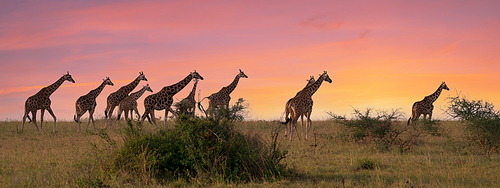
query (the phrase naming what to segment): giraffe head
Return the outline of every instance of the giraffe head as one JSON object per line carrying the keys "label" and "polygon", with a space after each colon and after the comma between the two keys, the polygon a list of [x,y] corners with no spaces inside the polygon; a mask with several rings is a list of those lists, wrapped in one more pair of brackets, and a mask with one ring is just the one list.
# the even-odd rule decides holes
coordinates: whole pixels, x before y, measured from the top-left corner
{"label": "giraffe head", "polygon": [[106,79],[103,79],[103,83],[106,85],[109,85],[114,86],[114,85],[110,79],[108,78],[110,77],[106,77]]}
{"label": "giraffe head", "polygon": [[64,80],[67,80],[73,83],[75,83],[75,82],[72,78],[72,77],[69,73],[69,71],[67,71],[67,74],[63,74],[64,78]]}
{"label": "giraffe head", "polygon": [[314,76],[310,76],[310,79],[306,79],[307,83],[308,82],[306,86],[307,86],[315,82]]}
{"label": "giraffe head", "polygon": [[441,89],[445,89],[445,90],[449,91],[449,89],[444,81],[443,81],[441,85],[440,86]]}
{"label": "giraffe head", "polygon": [[240,73],[236,76],[240,78],[242,77],[244,78],[248,78],[247,74],[246,76],[245,74],[242,70],[241,72],[241,69],[239,69]]}
{"label": "giraffe head", "polygon": [[193,72],[191,72],[191,75],[193,79],[198,79],[203,80],[203,77],[196,72],[196,70]]}
{"label": "giraffe head", "polygon": [[153,92],[149,85],[150,84],[147,84],[142,87],[145,88],[146,92],[147,91]]}
{"label": "giraffe head", "polygon": [[322,78],[323,78],[325,82],[326,81],[330,83],[332,83],[332,81],[327,73],[327,71],[324,71],[324,73],[319,75],[321,79]]}
{"label": "giraffe head", "polygon": [[146,77],[145,76],[142,71],[138,73],[140,73],[140,75],[136,78],[140,81],[141,80],[148,81]]}

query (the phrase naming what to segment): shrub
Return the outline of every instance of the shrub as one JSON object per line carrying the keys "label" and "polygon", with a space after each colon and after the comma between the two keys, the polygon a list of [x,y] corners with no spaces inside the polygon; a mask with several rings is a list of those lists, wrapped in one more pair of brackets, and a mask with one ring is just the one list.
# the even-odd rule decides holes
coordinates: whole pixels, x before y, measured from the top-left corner
{"label": "shrub", "polygon": [[363,158],[363,159],[358,160],[358,164],[357,167],[361,169],[371,170],[375,169],[376,163],[374,160],[368,159],[367,158]]}
{"label": "shrub", "polygon": [[374,117],[372,114],[373,109],[367,109],[364,113],[357,109],[354,109],[354,119],[348,119],[344,116],[339,116],[329,112],[326,112],[332,117],[335,122],[344,126],[346,130],[342,133],[339,133],[339,137],[347,138],[359,143],[375,143],[378,150],[387,150],[391,149],[391,146],[397,146],[401,152],[412,151],[412,148],[420,142],[420,137],[427,134],[434,135],[440,135],[439,121],[435,120],[420,120],[410,126],[402,126],[398,123],[403,119],[403,114],[397,109],[390,112],[382,111],[376,111],[377,113]]}
{"label": "shrub", "polygon": [[[208,118],[192,117],[180,114],[173,129],[160,130],[154,133],[144,133],[139,126],[129,122],[123,136],[124,141],[123,145],[118,146],[111,140],[104,136],[107,145],[95,151],[100,155],[94,155],[96,161],[105,161],[94,174],[111,174],[105,176],[101,176],[85,181],[87,186],[92,186],[97,180],[101,180],[105,183],[117,176],[132,178],[122,179],[127,182],[132,182],[136,181],[147,184],[155,182],[171,182],[180,179],[188,182],[194,179],[198,182],[209,182],[215,180],[220,180],[228,182],[242,182],[279,179],[286,173],[286,166],[280,162],[286,157],[287,152],[278,147],[277,134],[273,133],[271,143],[266,143],[259,135],[247,135],[235,130],[232,122],[238,120],[241,116],[233,115],[234,119],[212,117]],[[240,114],[234,109],[230,109],[231,114]]]}
{"label": "shrub", "polygon": [[376,116],[372,117],[370,113],[371,113],[373,109],[367,109],[364,113],[357,109],[354,109],[354,118],[349,120],[344,116],[338,116],[332,113],[328,112],[328,114],[332,117],[334,121],[342,125],[349,131],[345,134],[351,139],[357,142],[363,142],[368,143],[374,141],[378,143],[390,144],[394,142],[398,136],[402,131],[395,128],[394,126],[396,121],[402,119],[402,113],[397,110],[393,110],[390,114],[384,111],[378,111]]}
{"label": "shrub", "polygon": [[474,146],[478,146],[485,157],[489,159],[492,154],[499,153],[500,141],[500,113],[494,110],[494,105],[488,102],[481,100],[470,100],[463,96],[458,95],[457,97],[449,97],[448,100],[449,106],[446,112],[452,117],[463,121],[466,127],[465,132],[467,140]]}

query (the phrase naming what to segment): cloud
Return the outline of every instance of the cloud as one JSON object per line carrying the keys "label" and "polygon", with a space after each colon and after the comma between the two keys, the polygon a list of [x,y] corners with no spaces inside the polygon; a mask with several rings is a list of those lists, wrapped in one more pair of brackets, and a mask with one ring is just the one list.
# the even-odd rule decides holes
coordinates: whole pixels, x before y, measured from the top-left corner
{"label": "cloud", "polygon": [[310,27],[318,29],[322,31],[327,31],[340,29],[344,23],[345,22],[339,21],[335,21],[336,18],[334,14],[322,14],[320,15],[316,15],[312,17],[300,22],[299,24],[305,27]]}

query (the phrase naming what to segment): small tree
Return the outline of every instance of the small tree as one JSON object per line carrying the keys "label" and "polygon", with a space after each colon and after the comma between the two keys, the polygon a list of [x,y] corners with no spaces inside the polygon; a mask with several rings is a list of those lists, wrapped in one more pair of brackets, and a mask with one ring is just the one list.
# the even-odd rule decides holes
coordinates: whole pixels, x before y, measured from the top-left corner
{"label": "small tree", "polygon": [[494,104],[481,100],[470,100],[463,96],[458,95],[457,97],[448,97],[449,108],[446,111],[448,115],[464,122],[466,127],[465,131],[466,137],[471,144],[480,148],[482,153],[486,158],[490,158],[491,154],[499,153],[500,141],[500,113],[494,110]]}

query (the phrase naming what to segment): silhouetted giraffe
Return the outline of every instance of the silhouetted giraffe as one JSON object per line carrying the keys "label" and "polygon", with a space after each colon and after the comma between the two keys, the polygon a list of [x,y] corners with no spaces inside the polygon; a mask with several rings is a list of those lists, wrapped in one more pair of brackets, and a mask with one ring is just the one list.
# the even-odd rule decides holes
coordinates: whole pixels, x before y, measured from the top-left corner
{"label": "silhouetted giraffe", "polygon": [[198,79],[203,80],[203,77],[198,74],[196,71],[192,72],[182,80],[175,84],[168,86],[163,87],[159,92],[150,95],[145,98],[144,103],[145,111],[141,118],[141,125],[146,117],[151,123],[151,118],[155,125],[159,128],[156,122],[154,112],[156,110],[165,110],[164,126],[166,126],[166,122],[168,118],[168,112],[170,111],[174,113],[171,108],[170,108],[173,102],[173,96],[183,89],[192,79]]}
{"label": "silhouetted giraffe", "polygon": [[423,115],[424,120],[428,114],[429,116],[429,120],[430,120],[432,116],[432,112],[434,107],[433,104],[437,99],[440,95],[443,89],[448,90],[450,90],[449,89],[444,81],[442,83],[434,93],[428,96],[424,97],[424,99],[420,101],[415,102],[412,107],[412,115],[409,119],[406,125],[410,125],[410,121],[415,122],[419,118],[422,113]]}
{"label": "silhouetted giraffe", "polygon": [[187,115],[194,116],[195,114],[196,104],[195,95],[198,82],[198,79],[193,79],[195,80],[194,83],[192,90],[188,96],[182,100],[181,99],[180,104],[185,104],[189,105],[187,109]]}
{"label": "silhouetted giraffe", "polygon": [[123,86],[118,90],[117,91],[110,94],[107,99],[107,106],[104,113],[105,113],[106,123],[107,126],[111,126],[112,120],[112,114],[115,107],[118,106],[121,101],[126,97],[127,97],[130,92],[134,90],[134,88],[138,85],[141,80],[148,81],[143,73],[144,72],[139,72],[140,74],[136,79],[127,85]]}
{"label": "silhouetted giraffe", "polygon": [[150,84],[145,84],[142,89],[136,92],[132,93],[123,100],[120,103],[118,109],[118,114],[117,119],[115,122],[119,120],[122,112],[126,113],[125,114],[125,118],[126,122],[128,119],[128,113],[130,110],[131,120],[133,120],[133,111],[134,113],[134,110],[140,119],[140,115],[137,108],[138,104],[137,101],[145,92],[146,91],[153,92],[149,85]]}
{"label": "silhouetted giraffe", "polygon": [[290,118],[286,117],[286,121],[282,124],[292,123],[290,125],[290,139],[292,142],[294,128],[296,129],[297,120],[302,114],[306,113],[307,120],[306,127],[307,131],[306,136],[306,140],[308,139],[308,135],[311,127],[311,123],[310,117],[312,110],[313,105],[312,96],[319,88],[324,80],[330,83],[333,81],[329,77],[325,70],[324,73],[312,84],[306,87],[298,93],[296,97],[292,98],[291,103],[290,101],[290,106],[292,110],[290,114]]}
{"label": "silhouetted giraffe", "polygon": [[[54,83],[48,86],[43,88],[38,92],[34,95],[28,98],[25,103],[25,112],[23,117],[22,130],[23,131],[26,118],[30,119],[28,112],[32,112],[33,122],[39,132],[42,130],[43,122],[44,111],[46,110],[50,113],[54,120],[54,126],[53,133],[56,129],[56,117],[53,112],[50,106],[51,102],[50,98],[51,94],[55,92],[65,80],[75,83],[68,71],[67,74],[63,74],[63,76]],[[41,117],[40,128],[39,130],[36,121],[36,112],[40,109],[41,111]],[[18,130],[17,125],[16,127],[16,133]]]}
{"label": "silhouetted giraffe", "polygon": [[78,98],[75,104],[76,112],[74,116],[74,120],[78,123],[78,132],[80,132],[81,131],[80,126],[80,119],[83,114],[88,111],[89,113],[89,118],[87,126],[85,131],[87,132],[91,120],[94,128],[94,132],[96,130],[94,122],[93,114],[97,105],[96,100],[98,96],[102,91],[106,85],[110,85],[112,86],[114,85],[111,80],[107,76],[103,81],[101,85],[95,89],[90,91],[89,93]]}
{"label": "silhouetted giraffe", "polygon": [[[285,106],[285,117],[289,117],[288,116],[292,111],[292,107],[291,109],[290,103],[293,98],[292,98],[288,100]],[[310,85],[315,82],[314,76],[310,76],[310,79],[306,80],[307,82],[306,86],[304,88]],[[301,120],[301,124],[302,128],[304,126],[303,123],[303,118],[305,114],[303,114],[300,116]],[[285,125],[285,136],[287,136],[287,133],[288,131]],[[298,92],[297,92],[296,96],[298,95],[300,91]],[[300,137],[299,138],[300,140]]]}
{"label": "silhouetted giraffe", "polygon": [[[209,102],[209,106],[207,110],[208,114],[212,114],[214,109],[218,106],[222,106],[226,108],[230,107],[229,106],[229,103],[231,98],[230,95],[234,90],[236,87],[238,83],[240,78],[248,78],[248,76],[244,74],[244,73],[240,68],[239,72],[240,71],[236,76],[232,83],[227,86],[222,88],[219,92],[211,94],[210,96],[204,98],[200,101],[198,103],[198,108],[203,112],[205,111],[202,109],[201,102],[206,98],[208,98]],[[207,114],[207,112],[204,113]]]}

